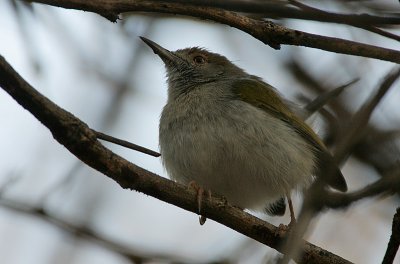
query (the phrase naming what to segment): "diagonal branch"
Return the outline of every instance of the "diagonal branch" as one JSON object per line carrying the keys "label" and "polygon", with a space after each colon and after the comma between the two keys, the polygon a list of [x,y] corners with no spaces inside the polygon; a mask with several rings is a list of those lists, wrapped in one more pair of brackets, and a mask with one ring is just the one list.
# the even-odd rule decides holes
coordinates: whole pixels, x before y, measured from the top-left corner
{"label": "diagonal branch", "polygon": [[83,225],[70,222],[63,219],[49,212],[45,208],[29,205],[28,203],[2,198],[0,200],[0,206],[9,210],[12,210],[16,212],[39,218],[67,232],[71,232],[71,235],[89,240],[105,248],[115,252],[125,257],[133,263],[147,263],[153,261],[175,262],[182,261],[183,258],[179,256],[160,254],[150,254],[137,251],[120,243],[113,241],[91,228]]}
{"label": "diagonal branch", "polygon": [[350,124],[348,130],[338,144],[334,157],[338,164],[344,161],[348,155],[350,155],[351,151],[356,143],[360,141],[363,138],[360,135],[365,128],[374,110],[382,99],[392,86],[396,82],[400,76],[400,67],[396,67],[389,72],[385,77],[378,89],[376,93],[371,96],[356,113],[349,123]]}
{"label": "diagonal branch", "polygon": [[382,264],[390,264],[394,263],[395,257],[400,245],[400,207],[398,208],[397,208],[396,212],[393,218],[392,228],[392,232],[384,258],[382,262]]}
{"label": "diagonal branch", "polygon": [[323,208],[327,207],[332,208],[341,208],[346,207],[355,202],[365,198],[370,197],[392,193],[400,191],[400,173],[394,173],[384,177],[371,184],[366,186],[359,190],[348,193],[344,193],[334,192],[327,190],[320,194],[318,198],[313,200],[314,205],[318,208]]}
{"label": "diagonal branch", "polygon": [[206,19],[231,26],[249,34],[266,44],[275,49],[279,49],[281,44],[310,47],[343,54],[359,56],[378,59],[398,63],[400,63],[400,51],[394,50],[342,39],[338,38],[323,36],[287,28],[268,21],[255,20],[241,14],[218,8],[197,6],[181,3],[175,3],[167,1],[126,0],[61,0],[57,1],[49,0],[33,0],[29,2],[41,3],[66,8],[94,12],[114,22],[117,21],[119,14],[125,12],[153,12],[182,15],[196,17],[202,19]]}
{"label": "diagonal branch", "polygon": [[106,141],[128,148],[147,154],[151,156],[157,157],[161,156],[161,154],[152,150],[146,148],[130,142],[120,139],[116,138],[100,132],[96,131],[92,129],[92,130],[96,135],[97,138]]}
{"label": "diagonal branch", "polygon": [[[121,187],[138,191],[192,212],[197,212],[196,194],[195,190],[161,177],[131,163],[104,147],[96,138],[96,134],[83,122],[55,104],[32,87],[0,56],[0,86],[8,93],[21,105],[30,112],[49,129],[55,139],[78,158],[91,167],[116,181]],[[282,252],[281,245],[283,238],[276,235],[276,227],[235,207],[228,205],[224,199],[214,197],[210,199],[204,199],[202,206],[202,214],[207,217],[235,230],[268,246]],[[307,242],[303,241],[304,255],[296,259],[299,263],[349,263],[348,261],[332,253]]]}
{"label": "diagonal branch", "polygon": [[[309,6],[303,3],[301,3],[295,0],[288,0],[291,4],[299,8],[304,12],[308,12],[319,18],[336,18],[338,23],[343,23],[375,33],[395,40],[400,41],[400,36],[397,35],[390,32],[385,31],[379,28],[370,21],[368,23],[364,18],[363,22],[359,21],[362,19],[356,19],[360,16],[353,14],[347,14],[345,15],[337,14],[321,10],[314,7]],[[327,22],[329,21],[324,21]]]}

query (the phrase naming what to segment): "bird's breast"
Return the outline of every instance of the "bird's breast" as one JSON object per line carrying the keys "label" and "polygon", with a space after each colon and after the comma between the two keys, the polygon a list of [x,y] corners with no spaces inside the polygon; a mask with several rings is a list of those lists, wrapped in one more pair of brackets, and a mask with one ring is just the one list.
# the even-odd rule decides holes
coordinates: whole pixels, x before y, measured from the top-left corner
{"label": "bird's breast", "polygon": [[233,100],[217,104],[202,103],[199,99],[191,101],[170,103],[165,106],[160,120],[159,139],[162,160],[167,171],[172,178],[182,183],[186,184],[194,180],[200,185],[224,196],[233,204],[247,208],[263,205],[270,199],[275,199],[303,181],[309,181],[315,164],[313,154],[308,143],[284,122],[255,107],[241,101]]}

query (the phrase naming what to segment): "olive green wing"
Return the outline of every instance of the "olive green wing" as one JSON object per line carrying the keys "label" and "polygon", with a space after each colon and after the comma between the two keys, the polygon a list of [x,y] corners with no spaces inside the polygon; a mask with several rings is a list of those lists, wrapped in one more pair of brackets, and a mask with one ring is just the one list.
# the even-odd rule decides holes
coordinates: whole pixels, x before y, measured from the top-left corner
{"label": "olive green wing", "polygon": [[[300,118],[292,112],[272,86],[256,79],[241,79],[234,82],[233,87],[233,92],[242,100],[269,113],[290,125],[300,135],[314,148],[317,154],[318,169],[315,173],[324,180],[332,187],[341,191],[347,191],[347,185],[343,176],[337,165],[334,163],[333,158],[327,149],[324,144],[311,128]],[[324,178],[325,173],[334,169],[334,176],[328,179]]]}

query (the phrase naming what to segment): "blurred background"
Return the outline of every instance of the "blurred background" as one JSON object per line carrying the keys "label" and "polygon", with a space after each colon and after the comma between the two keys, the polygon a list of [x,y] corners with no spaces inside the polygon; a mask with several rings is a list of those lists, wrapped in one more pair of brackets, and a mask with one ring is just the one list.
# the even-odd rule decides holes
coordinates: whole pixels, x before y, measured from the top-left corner
{"label": "blurred background", "polygon": [[[10,0],[0,1],[0,54],[32,85],[44,95],[88,124],[90,128],[158,151],[158,120],[167,95],[163,63],[137,36],[144,36],[171,50],[193,46],[200,46],[224,55],[249,73],[260,76],[288,98],[302,104],[322,91],[332,89],[358,78],[358,82],[349,88],[329,106],[329,113],[317,118],[316,131],[332,146],[346,130],[350,118],[378,87],[382,78],[395,66],[391,63],[359,57],[343,55],[302,47],[282,46],[281,50],[274,50],[248,35],[231,27],[186,17],[133,13],[123,15],[117,23],[111,23],[102,17],[90,13]],[[0,249],[0,262],[18,264],[33,263],[94,263],[103,264],[128,263],[274,263],[277,252],[210,220],[200,227],[196,215],[137,192],[124,190],[113,181],[82,163],[53,139],[51,133],[7,94],[0,89]],[[396,209],[399,205],[399,195],[363,199],[345,210],[330,210],[315,218],[307,235],[307,240],[350,261],[358,263],[379,263],[383,258],[391,232],[391,222]],[[354,152],[342,169],[351,190],[355,190],[398,170],[400,113],[399,109],[400,91],[398,82],[380,103]],[[398,41],[350,26],[297,19],[279,18],[271,13],[263,16],[287,27],[317,34],[342,38],[398,50],[400,46]],[[338,13],[398,14],[400,10],[398,1],[307,1],[311,6]],[[132,162],[163,177],[167,177],[159,159],[112,144],[104,143],[110,149]],[[257,215],[276,225],[289,222],[288,212],[284,217],[269,217],[262,214]],[[400,35],[400,26],[392,26],[384,29],[395,34]],[[298,209],[302,198],[296,195],[295,205]]]}

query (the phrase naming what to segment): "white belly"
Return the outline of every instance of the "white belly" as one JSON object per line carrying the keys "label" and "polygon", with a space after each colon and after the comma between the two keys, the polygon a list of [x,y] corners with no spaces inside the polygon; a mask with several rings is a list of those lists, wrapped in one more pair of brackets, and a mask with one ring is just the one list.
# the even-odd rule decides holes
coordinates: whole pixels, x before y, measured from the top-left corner
{"label": "white belly", "polygon": [[164,165],[171,178],[184,184],[194,181],[201,186],[226,197],[231,204],[245,208],[257,210],[264,208],[265,204],[279,198],[292,189],[310,182],[315,165],[314,156],[308,144],[304,139],[284,122],[272,117],[259,109],[240,101],[235,101],[227,105],[221,106],[216,109],[194,109],[178,117],[174,116],[169,105],[165,106],[160,123],[160,148]]}

